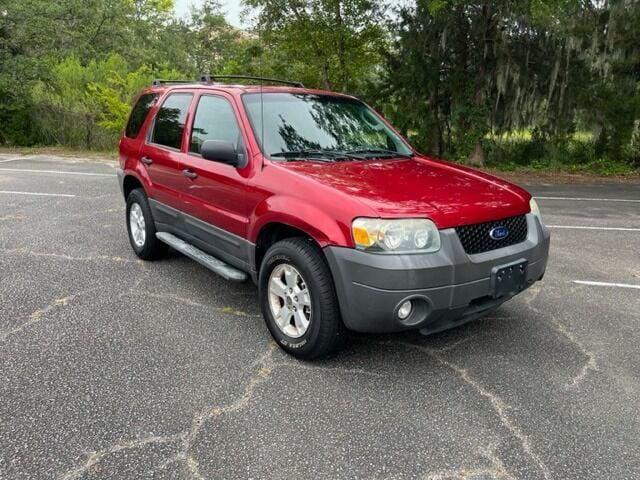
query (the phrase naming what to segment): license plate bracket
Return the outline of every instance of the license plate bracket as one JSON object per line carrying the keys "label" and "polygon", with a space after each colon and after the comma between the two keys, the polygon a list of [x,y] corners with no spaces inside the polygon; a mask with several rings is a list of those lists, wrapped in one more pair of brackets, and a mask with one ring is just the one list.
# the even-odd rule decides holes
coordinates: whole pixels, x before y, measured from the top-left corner
{"label": "license plate bracket", "polygon": [[518,260],[511,263],[494,267],[491,273],[491,285],[493,298],[500,298],[506,296],[512,296],[524,290],[526,281],[527,273],[528,261],[524,260]]}

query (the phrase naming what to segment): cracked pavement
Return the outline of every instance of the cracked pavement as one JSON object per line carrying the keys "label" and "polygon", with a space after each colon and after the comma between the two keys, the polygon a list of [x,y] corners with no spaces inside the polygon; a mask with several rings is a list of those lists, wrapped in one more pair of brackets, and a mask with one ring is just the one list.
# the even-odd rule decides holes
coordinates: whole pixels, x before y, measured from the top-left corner
{"label": "cracked pavement", "polygon": [[[246,479],[271,478],[462,479],[636,479],[640,477],[640,290],[574,285],[573,279],[640,285],[640,232],[553,230],[551,255],[545,279],[486,318],[428,338],[414,333],[394,335],[352,335],[344,351],[328,359],[308,364],[291,358],[274,346],[259,312],[255,287],[227,282],[176,252],[160,262],[141,262],[133,255],[126,236],[123,207],[112,163],[38,155],[0,155],[0,190],[71,195],[66,197],[0,194],[0,479]],[[546,224],[640,228],[640,203],[553,200],[539,200]],[[588,185],[526,185],[535,195],[551,197],[640,198],[639,183]],[[55,171],[108,175],[71,175]]]}

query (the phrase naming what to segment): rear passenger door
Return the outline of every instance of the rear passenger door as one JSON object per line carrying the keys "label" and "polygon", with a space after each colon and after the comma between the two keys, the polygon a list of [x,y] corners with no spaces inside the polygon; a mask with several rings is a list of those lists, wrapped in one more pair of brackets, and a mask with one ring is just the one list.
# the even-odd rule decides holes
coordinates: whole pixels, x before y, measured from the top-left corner
{"label": "rear passenger door", "polygon": [[[175,208],[180,208],[179,191],[182,178],[181,159],[185,128],[191,103],[193,99],[193,93],[181,91],[172,91],[163,100],[150,127],[146,140],[139,153],[140,160],[146,169],[151,185],[148,194],[152,199]],[[162,223],[174,223],[170,218],[155,218]]]}
{"label": "rear passenger door", "polygon": [[[198,98],[191,126],[187,153],[183,158],[182,168],[190,173],[181,179],[181,192],[184,203],[184,211],[191,216],[185,218],[187,230],[189,234],[207,245],[212,253],[239,267],[246,268],[245,262],[248,262],[248,243],[245,239],[247,227],[246,198],[247,168],[238,167],[202,158],[199,151],[205,140],[219,140],[231,142],[247,164],[247,155],[244,136],[237,120],[232,100],[222,94],[202,93]],[[239,264],[233,260],[238,260],[243,263]]]}

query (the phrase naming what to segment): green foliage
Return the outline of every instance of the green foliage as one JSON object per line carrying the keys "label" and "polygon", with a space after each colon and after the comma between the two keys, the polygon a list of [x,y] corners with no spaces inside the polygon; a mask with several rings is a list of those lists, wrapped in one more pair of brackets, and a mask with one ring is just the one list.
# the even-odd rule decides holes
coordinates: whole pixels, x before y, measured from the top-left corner
{"label": "green foliage", "polygon": [[518,132],[518,134],[488,137],[484,142],[487,152],[487,166],[503,170],[514,170],[522,168],[536,170],[547,170],[574,173],[588,173],[606,176],[633,174],[637,171],[632,162],[621,159],[612,159],[596,155],[596,141],[591,134],[581,132],[561,138],[550,138],[538,131],[532,132]]}
{"label": "green foliage", "polygon": [[3,0],[0,10],[0,144],[20,145],[53,144],[79,148],[114,149],[135,95],[154,78],[195,78],[201,73],[251,74],[300,80],[309,86],[354,93],[375,106],[421,151],[463,162],[475,162],[503,168],[547,168],[617,174],[640,166],[640,2],[627,0],[577,2],[570,0],[496,0],[492,1],[418,0],[414,3],[366,0],[243,0],[248,12],[253,13],[254,25],[244,32],[227,24],[218,0],[205,0],[184,19],[176,18],[171,0]]}
{"label": "green foliage", "polygon": [[62,0],[55,2],[43,0],[6,0],[0,10],[0,143],[17,145],[52,144],[84,148],[113,149],[121,132],[134,96],[154,78],[195,78],[200,69],[220,70],[240,49],[240,33],[225,22],[217,3],[209,0],[199,9],[194,10],[189,21],[174,18],[172,0]]}
{"label": "green foliage", "polygon": [[[640,117],[640,3],[623,1],[589,2],[574,2],[567,0],[530,0],[482,2],[454,0],[417,0],[416,5],[399,9],[399,19],[391,24],[396,40],[387,57],[385,75],[378,91],[382,108],[405,132],[415,132],[412,140],[427,152],[463,161],[480,160],[486,156],[490,161],[527,162],[528,152],[518,152],[519,148],[539,152],[544,149],[544,158],[553,159],[558,145],[579,127],[595,132],[596,140],[579,149],[583,156],[580,165],[593,158],[622,161],[635,159],[637,150],[631,146],[635,123]],[[513,149],[493,146],[485,140],[487,132],[503,133],[524,128],[545,133],[526,145],[518,145]],[[576,160],[570,150],[560,152]]]}
{"label": "green foliage", "polygon": [[133,71],[121,56],[114,54],[101,61],[91,61],[85,66],[75,57],[68,58],[52,66],[49,78],[45,81],[36,82],[32,91],[32,107],[34,111],[35,128],[42,143],[90,148],[107,149],[113,146],[124,127],[133,99],[142,88],[148,86],[155,77],[170,79],[184,78],[182,74],[174,70],[154,70],[144,65]]}
{"label": "green foliage", "polygon": [[379,63],[381,50],[386,38],[382,22],[384,10],[380,3],[372,0],[244,0],[248,6],[260,9],[256,33],[271,53],[263,58],[265,68],[281,75],[294,77],[311,86],[348,92],[358,91],[362,87],[364,80],[375,72],[375,68]]}

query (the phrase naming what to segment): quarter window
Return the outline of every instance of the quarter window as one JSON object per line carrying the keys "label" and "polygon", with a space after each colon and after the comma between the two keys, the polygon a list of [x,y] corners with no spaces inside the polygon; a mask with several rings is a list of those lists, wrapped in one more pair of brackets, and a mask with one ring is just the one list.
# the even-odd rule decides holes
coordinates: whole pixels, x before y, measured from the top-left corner
{"label": "quarter window", "polygon": [[137,137],[147,116],[157,99],[157,94],[143,94],[138,100],[132,110],[125,131],[125,136],[132,139]]}
{"label": "quarter window", "polygon": [[215,140],[231,142],[240,152],[241,148],[241,136],[233,109],[229,102],[224,98],[215,96],[205,95],[200,98],[194,119],[192,131],[189,152],[200,154],[202,144],[207,140]]}
{"label": "quarter window", "polygon": [[176,93],[168,96],[156,116],[151,142],[176,149],[180,149],[187,115],[193,94],[187,93]]}

